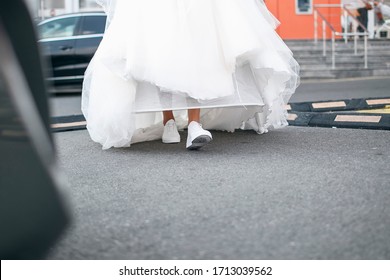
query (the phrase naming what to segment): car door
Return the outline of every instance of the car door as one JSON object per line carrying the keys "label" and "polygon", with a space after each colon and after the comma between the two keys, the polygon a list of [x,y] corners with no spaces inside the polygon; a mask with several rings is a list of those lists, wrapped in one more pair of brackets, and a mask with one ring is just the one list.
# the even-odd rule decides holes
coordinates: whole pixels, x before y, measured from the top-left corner
{"label": "car door", "polygon": [[75,43],[75,57],[76,61],[75,65],[75,74],[82,76],[96,51],[103,37],[103,34],[105,30],[106,20],[106,15],[98,13],[96,14],[89,14],[83,16]]}
{"label": "car door", "polygon": [[74,71],[75,57],[75,38],[74,36],[80,21],[80,17],[74,16],[71,16],[50,20],[38,26],[40,38],[39,43],[41,47],[43,54],[47,59],[51,65],[51,76],[49,72],[50,79],[57,83],[71,79],[75,75]]}

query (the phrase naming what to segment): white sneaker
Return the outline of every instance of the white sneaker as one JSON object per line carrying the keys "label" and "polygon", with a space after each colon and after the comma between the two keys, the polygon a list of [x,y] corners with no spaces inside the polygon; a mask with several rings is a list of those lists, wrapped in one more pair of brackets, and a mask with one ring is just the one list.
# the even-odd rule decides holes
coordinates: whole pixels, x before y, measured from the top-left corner
{"label": "white sneaker", "polygon": [[178,132],[176,124],[174,120],[172,119],[165,124],[162,138],[162,142],[165,143],[169,144],[178,143],[180,142],[180,135]]}
{"label": "white sneaker", "polygon": [[194,121],[192,121],[188,126],[188,135],[187,139],[186,148],[190,150],[197,150],[212,141],[212,136],[210,132],[202,128],[201,124],[198,123]]}

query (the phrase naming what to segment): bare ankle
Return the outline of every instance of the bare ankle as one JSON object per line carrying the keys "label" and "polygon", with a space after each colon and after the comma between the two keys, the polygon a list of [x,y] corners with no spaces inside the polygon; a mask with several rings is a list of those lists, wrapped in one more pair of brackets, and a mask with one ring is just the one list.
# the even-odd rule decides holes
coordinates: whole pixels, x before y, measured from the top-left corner
{"label": "bare ankle", "polygon": [[164,127],[168,121],[172,120],[176,121],[175,120],[174,118],[170,118],[168,119],[164,119],[163,122]]}

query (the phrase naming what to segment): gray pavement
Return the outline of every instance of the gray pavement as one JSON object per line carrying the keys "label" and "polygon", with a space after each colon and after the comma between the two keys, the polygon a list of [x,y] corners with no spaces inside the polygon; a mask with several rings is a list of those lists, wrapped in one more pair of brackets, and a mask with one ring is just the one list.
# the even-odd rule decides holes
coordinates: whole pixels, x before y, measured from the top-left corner
{"label": "gray pavement", "polygon": [[327,80],[309,81],[303,82],[292,97],[290,102],[323,101],[330,100],[351,99],[355,98],[390,97],[390,77],[384,77],[380,78],[374,77],[368,78],[358,78],[335,80]]}
{"label": "gray pavement", "polygon": [[91,141],[86,131],[78,131],[55,134],[60,164],[69,181],[66,191],[73,213],[73,224],[50,254],[49,259],[390,259],[390,171],[389,167],[390,151],[390,131],[289,127],[263,135],[258,135],[253,132],[241,131],[235,133],[213,132],[214,142],[198,152],[186,152],[183,143],[175,145],[165,145],[158,141],[137,144],[128,149],[111,149],[104,152],[99,145]]}
{"label": "gray pavement", "polygon": [[[183,143],[176,145],[164,145],[159,141],[137,144],[127,149],[101,150],[100,145],[92,142],[85,130],[54,134],[61,167],[68,179],[68,184],[64,190],[71,207],[73,223],[56,247],[52,249],[49,259],[390,259],[390,131],[319,128],[290,127],[261,136],[247,130],[234,133],[213,132],[214,142],[199,152],[187,152]],[[369,97],[390,97],[390,78],[304,82],[290,101],[297,102]],[[55,97],[51,99],[54,116],[80,114],[80,95]],[[181,139],[187,138],[184,131]]]}
{"label": "gray pavement", "polygon": [[50,99],[51,112],[51,116],[57,117],[59,116],[78,115],[82,114],[81,109],[81,97],[79,93],[77,94],[65,94],[56,96],[52,96]]}

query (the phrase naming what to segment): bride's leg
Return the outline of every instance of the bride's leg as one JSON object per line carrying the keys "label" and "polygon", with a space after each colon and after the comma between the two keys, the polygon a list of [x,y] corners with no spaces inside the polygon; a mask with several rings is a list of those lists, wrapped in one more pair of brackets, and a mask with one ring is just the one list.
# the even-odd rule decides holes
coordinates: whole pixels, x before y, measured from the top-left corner
{"label": "bride's leg", "polygon": [[173,113],[173,111],[163,111],[163,125],[165,126],[166,123],[170,120],[175,120]]}
{"label": "bride's leg", "polygon": [[188,112],[188,124],[189,124],[193,121],[194,121],[198,123],[200,122],[200,109],[189,109]]}

